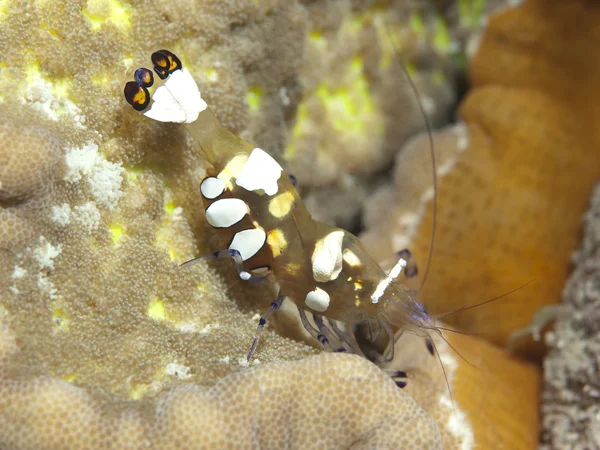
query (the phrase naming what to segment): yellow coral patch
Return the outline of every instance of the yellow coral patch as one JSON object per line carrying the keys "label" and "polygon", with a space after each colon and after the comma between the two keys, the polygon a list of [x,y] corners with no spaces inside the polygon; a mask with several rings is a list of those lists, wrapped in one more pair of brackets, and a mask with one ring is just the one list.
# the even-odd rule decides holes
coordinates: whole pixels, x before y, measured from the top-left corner
{"label": "yellow coral patch", "polygon": [[346,77],[348,84],[344,86],[337,86],[333,88],[323,83],[317,89],[316,94],[323,102],[334,129],[341,133],[348,133],[363,134],[365,131],[365,117],[373,114],[375,110],[374,103],[370,91],[368,82],[363,72],[363,62],[362,58],[358,56],[353,58],[346,70]]}
{"label": "yellow coral patch", "polygon": [[165,204],[164,208],[166,213],[170,215],[171,215],[174,213],[176,206],[173,202],[169,202]]}
{"label": "yellow coral patch", "polygon": [[254,113],[260,110],[261,105],[264,94],[263,90],[259,87],[250,87],[246,94],[246,101],[248,105],[251,112]]}
{"label": "yellow coral patch", "polygon": [[63,378],[66,382],[71,383],[75,381],[77,377],[77,374],[73,373],[72,373],[63,377]]}
{"label": "yellow coral patch", "polygon": [[121,225],[117,224],[112,224],[114,225],[109,226],[109,231],[111,234],[113,244],[117,245],[119,243],[123,236],[124,229]]}
{"label": "yellow coral patch", "polygon": [[151,300],[148,306],[147,315],[151,318],[157,321],[164,321],[166,318],[165,308],[163,300],[159,298]]}
{"label": "yellow coral patch", "polygon": [[99,30],[105,23],[110,22],[114,24],[118,29],[124,30],[130,27],[131,23],[130,19],[131,15],[131,6],[120,2],[117,0],[88,0],[86,7],[83,12],[84,16],[89,20],[92,30]]}
{"label": "yellow coral patch", "polygon": [[204,70],[204,74],[208,80],[212,82],[216,82],[219,80],[219,76],[218,72],[214,69],[213,68],[209,68]]}
{"label": "yellow coral patch", "polygon": [[435,20],[435,25],[434,46],[438,49],[443,52],[447,52],[450,50],[451,44],[449,32],[447,26],[443,17],[437,16]]}
{"label": "yellow coral patch", "polygon": [[52,317],[52,321],[54,325],[57,330],[68,330],[70,321],[63,309],[57,306],[53,311]]}
{"label": "yellow coral patch", "polygon": [[295,201],[294,196],[291,192],[283,192],[272,199],[269,203],[269,212],[276,218],[280,219],[288,215],[293,206]]}

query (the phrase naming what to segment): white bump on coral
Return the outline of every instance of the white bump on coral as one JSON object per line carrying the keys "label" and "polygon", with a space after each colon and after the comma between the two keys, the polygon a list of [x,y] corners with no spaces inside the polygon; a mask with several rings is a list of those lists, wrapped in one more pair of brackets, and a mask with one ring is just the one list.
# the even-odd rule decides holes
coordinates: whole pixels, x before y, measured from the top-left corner
{"label": "white bump on coral", "polygon": [[281,175],[283,169],[272,157],[260,148],[255,148],[251,153],[241,172],[236,180],[236,184],[244,188],[249,191],[262,190],[269,196],[275,195],[278,191],[278,186],[277,182]]}
{"label": "white bump on coral", "polygon": [[60,244],[53,246],[44,236],[40,236],[40,247],[36,248],[33,253],[34,257],[39,264],[41,269],[54,270],[54,259],[60,255],[61,251],[61,246]]}
{"label": "white bump on coral", "polygon": [[29,84],[21,90],[22,96],[19,101],[24,104],[31,104],[36,109],[41,112],[52,121],[57,121],[61,116],[66,115],[70,116],[78,128],[82,128],[85,121],[84,115],[82,116],[80,108],[70,101],[64,93],[64,89],[58,88],[50,81],[42,77],[41,72],[36,68],[28,69]]}
{"label": "white bump on coral", "polygon": [[118,164],[107,161],[102,155],[99,155],[95,169],[90,175],[89,180],[92,195],[98,203],[99,202],[109,209],[114,208],[124,193],[119,189],[123,180],[122,174],[124,170],[119,162]]}
{"label": "white bump on coral", "polygon": [[66,157],[66,161],[68,169],[64,177],[65,181],[73,183],[81,180],[83,176],[87,177],[91,189],[91,193],[95,200],[110,209],[114,208],[123,194],[120,188],[123,179],[122,174],[124,171],[120,163],[114,163],[107,161],[105,157],[98,152],[98,146],[91,142],[81,148],[72,148],[67,150]]}
{"label": "white bump on coral", "polygon": [[240,252],[243,260],[246,261],[256,254],[262,247],[266,240],[266,234],[262,228],[257,228],[240,231],[236,233],[228,249],[234,249]]}
{"label": "white bump on coral", "polygon": [[206,210],[206,218],[210,225],[217,228],[226,228],[231,226],[243,219],[245,215],[249,212],[249,207],[243,200],[236,198],[225,198],[212,203]]}
{"label": "white bump on coral", "polygon": [[305,300],[305,304],[310,308],[316,311],[320,312],[324,312],[329,308],[330,298],[329,293],[318,287],[314,290],[309,292],[306,296]]}
{"label": "white bump on coral", "polygon": [[149,110],[143,114],[152,119],[163,122],[190,123],[196,120],[200,112],[204,111],[207,107],[206,103],[202,98],[197,85],[195,81],[187,69],[183,68],[182,70],[177,70],[170,75],[165,82],[164,86],[160,86],[155,92],[153,96],[153,102]]}
{"label": "white bump on coral", "polygon": [[51,207],[51,220],[59,226],[63,226],[67,225],[70,221],[71,209],[68,203],[64,203],[64,204],[60,206],[56,205]]}
{"label": "white bump on coral", "polygon": [[165,370],[167,375],[175,377],[179,379],[183,380],[191,378],[190,372],[190,368],[181,364],[180,364],[174,362],[167,365]]}
{"label": "white bump on coral", "polygon": [[317,282],[326,282],[334,280],[337,278],[342,269],[342,244],[344,233],[342,230],[330,233],[324,238],[317,241],[311,258],[313,277]]}
{"label": "white bump on coral", "polygon": [[23,278],[26,273],[26,270],[18,266],[14,266],[12,276],[13,279],[19,279]]}
{"label": "white bump on coral", "polygon": [[67,149],[66,156],[67,172],[64,177],[64,180],[68,182],[77,182],[83,177],[81,176],[90,174],[95,163],[98,153],[98,146],[94,143],[91,142],[80,148],[73,148]]}
{"label": "white bump on coral", "polygon": [[87,228],[88,232],[91,232],[99,228],[101,217],[100,212],[96,206],[93,202],[88,202],[82,205],[75,206],[72,214],[75,220],[83,225]]}

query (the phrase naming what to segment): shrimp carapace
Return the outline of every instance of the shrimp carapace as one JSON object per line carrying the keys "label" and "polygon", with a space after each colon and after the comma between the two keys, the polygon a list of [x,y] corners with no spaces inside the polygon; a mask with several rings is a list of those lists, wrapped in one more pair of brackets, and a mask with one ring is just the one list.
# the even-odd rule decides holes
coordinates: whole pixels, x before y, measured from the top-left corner
{"label": "shrimp carapace", "polygon": [[[341,229],[313,220],[298,194],[293,179],[287,176],[277,161],[264,151],[238,137],[221,125],[204,100],[191,74],[171,51],[161,50],[152,55],[156,80],[149,69],[141,68],[135,72],[135,80],[126,84],[124,93],[127,100],[135,109],[154,120],[182,123],[198,144],[203,156],[210,165],[199,189],[205,209],[207,221],[214,229],[226,249],[198,259],[229,257],[234,258],[239,275],[244,279],[270,279],[278,284],[280,293],[260,320],[248,357],[252,357],[264,325],[287,297],[298,307],[303,325],[312,336],[332,351],[347,351],[380,360],[384,357],[372,348],[363,349],[357,342],[354,332],[356,326],[364,324],[388,335],[391,350],[387,359],[392,358],[395,329],[411,331],[426,336],[433,325],[423,306],[416,299],[416,293],[401,284],[398,277],[402,271],[409,277],[417,275],[416,266],[408,249],[400,252],[395,267],[387,275],[369,254],[357,237]],[[311,323],[306,313],[314,317]]]}

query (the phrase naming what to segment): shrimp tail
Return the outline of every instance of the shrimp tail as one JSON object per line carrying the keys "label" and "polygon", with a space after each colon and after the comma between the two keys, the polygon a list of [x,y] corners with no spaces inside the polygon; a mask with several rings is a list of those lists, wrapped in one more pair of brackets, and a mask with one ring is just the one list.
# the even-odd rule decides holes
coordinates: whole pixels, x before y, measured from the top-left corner
{"label": "shrimp tail", "polygon": [[183,66],[180,59],[174,54],[167,50],[160,50],[153,53],[151,57],[156,78],[151,70],[143,67],[136,69],[134,76],[134,81],[127,82],[124,89],[125,98],[132,107],[147,117],[160,122],[170,122],[183,124],[194,140],[198,143],[202,157],[211,165],[215,165],[217,159],[229,155],[241,146],[246,147],[250,145],[233,134],[222,125],[202,97],[198,85],[187,68]]}

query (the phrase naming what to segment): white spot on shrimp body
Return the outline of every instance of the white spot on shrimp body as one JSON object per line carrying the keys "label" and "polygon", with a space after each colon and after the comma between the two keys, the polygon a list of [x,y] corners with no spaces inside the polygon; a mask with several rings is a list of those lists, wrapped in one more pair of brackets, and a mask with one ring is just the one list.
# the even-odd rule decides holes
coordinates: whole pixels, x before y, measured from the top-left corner
{"label": "white spot on shrimp body", "polygon": [[278,191],[278,181],[283,170],[281,166],[268,154],[259,148],[255,148],[251,153],[241,172],[235,181],[237,185],[249,191],[263,190],[269,196],[275,195]]}
{"label": "white spot on shrimp body", "polygon": [[313,278],[318,282],[328,282],[336,279],[342,270],[342,244],[344,233],[342,230],[330,233],[324,238],[316,242],[311,260],[312,264]]}
{"label": "white spot on shrimp body", "polygon": [[225,183],[221,180],[214,177],[211,177],[204,179],[200,186],[200,189],[203,196],[208,199],[214,199],[219,196],[224,192],[225,188]]}
{"label": "white spot on shrimp body", "polygon": [[328,308],[330,303],[330,298],[329,293],[318,287],[314,290],[309,292],[306,296],[305,300],[305,304],[310,308],[315,311],[321,312],[325,312]]}
{"label": "white spot on shrimp body", "polygon": [[216,228],[227,228],[240,221],[248,213],[249,209],[245,202],[236,198],[225,198],[217,201],[211,204],[206,211],[206,218],[210,225]]}
{"label": "white spot on shrimp body", "polygon": [[143,114],[152,119],[163,122],[188,123],[194,122],[197,119],[199,114],[207,108],[207,104],[202,98],[197,85],[192,76],[186,68],[174,71],[167,79],[164,85],[157,88],[152,98],[153,102],[149,110]]}
{"label": "white spot on shrimp body", "polygon": [[237,250],[241,255],[244,262],[254,256],[263,246],[266,240],[266,232],[261,228],[256,228],[245,230],[236,233],[229,247],[229,249]]}

